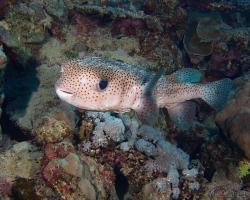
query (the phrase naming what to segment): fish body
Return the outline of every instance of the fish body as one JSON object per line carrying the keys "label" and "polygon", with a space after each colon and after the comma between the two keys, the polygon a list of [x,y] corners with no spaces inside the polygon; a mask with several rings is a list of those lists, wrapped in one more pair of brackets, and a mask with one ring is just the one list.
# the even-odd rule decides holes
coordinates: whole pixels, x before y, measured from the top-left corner
{"label": "fish body", "polygon": [[[149,72],[132,65],[117,61],[112,61],[97,57],[87,56],[80,59],[71,60],[65,63],[61,67],[61,75],[55,86],[57,95],[63,100],[79,108],[87,110],[102,111],[125,112],[131,109],[135,110],[142,119],[150,119],[157,112],[158,108],[166,107],[169,111],[175,114],[171,116],[179,116],[178,112],[186,109],[180,109],[182,103],[192,99],[201,98],[213,107],[217,109],[221,108],[227,99],[228,94],[232,87],[232,81],[229,79],[225,79],[211,83],[205,84],[198,83],[201,78],[201,73],[197,70],[189,68],[182,69],[170,75],[166,76],[160,73]],[[190,104],[184,103],[185,106]],[[174,108],[178,108],[176,111]]]}

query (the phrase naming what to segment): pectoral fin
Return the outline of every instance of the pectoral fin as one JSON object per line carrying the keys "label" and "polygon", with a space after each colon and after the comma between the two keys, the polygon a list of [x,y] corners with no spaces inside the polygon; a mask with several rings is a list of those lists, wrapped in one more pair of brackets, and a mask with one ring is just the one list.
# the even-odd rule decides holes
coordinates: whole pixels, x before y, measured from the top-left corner
{"label": "pectoral fin", "polygon": [[146,98],[142,100],[143,104],[138,110],[136,110],[138,116],[140,120],[143,124],[153,125],[156,121],[158,117],[159,111],[159,110],[156,104],[155,100],[148,98]]}
{"label": "pectoral fin", "polygon": [[161,69],[160,71],[153,76],[148,84],[146,85],[142,95],[141,104],[139,108],[137,109],[136,110],[138,116],[142,122],[144,124],[153,125],[157,119],[158,117],[159,110],[157,106],[155,98],[153,95],[153,91],[155,87],[155,86],[160,78],[164,73],[164,69]]}
{"label": "pectoral fin", "polygon": [[183,131],[191,128],[196,117],[195,118],[196,110],[196,103],[192,101],[186,101],[184,102],[172,105],[168,107],[167,108],[169,115],[170,118],[174,123],[178,129]]}

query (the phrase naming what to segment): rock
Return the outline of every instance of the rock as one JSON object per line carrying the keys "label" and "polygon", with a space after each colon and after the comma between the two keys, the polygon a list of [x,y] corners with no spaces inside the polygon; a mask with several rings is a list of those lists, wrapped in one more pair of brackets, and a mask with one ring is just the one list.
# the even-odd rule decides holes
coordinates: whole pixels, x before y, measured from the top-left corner
{"label": "rock", "polygon": [[250,91],[249,74],[247,79],[245,75],[246,80],[242,77],[236,81],[237,88],[235,93],[226,107],[222,111],[218,113],[216,117],[216,121],[220,126],[223,130],[223,133],[231,140],[238,145],[240,149],[242,149],[248,159],[250,159],[250,123],[249,125],[250,119]]}
{"label": "rock", "polygon": [[83,166],[80,161],[79,157],[75,154],[74,153],[70,153],[64,160],[61,164],[62,164],[62,167],[65,172],[74,176],[78,177],[82,177],[83,171]]}
{"label": "rock", "polygon": [[27,142],[21,142],[16,144],[10,149],[0,154],[0,165],[1,173],[0,177],[5,180],[9,182],[13,182],[17,177],[26,178],[28,178],[27,179],[32,177],[36,174],[40,167],[38,160],[42,155],[42,153],[34,146],[31,143]]}
{"label": "rock", "polygon": [[78,186],[83,194],[85,194],[85,197],[90,200],[96,200],[96,193],[93,186],[88,179],[84,178],[80,180],[78,184]]}

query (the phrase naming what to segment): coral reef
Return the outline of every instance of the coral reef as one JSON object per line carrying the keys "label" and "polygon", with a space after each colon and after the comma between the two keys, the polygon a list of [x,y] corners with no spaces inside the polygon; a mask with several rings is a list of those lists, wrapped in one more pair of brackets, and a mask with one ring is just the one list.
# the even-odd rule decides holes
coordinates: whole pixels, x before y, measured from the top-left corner
{"label": "coral reef", "polygon": [[[140,0],[123,1],[119,0],[84,1],[78,0],[52,0],[30,1],[0,0],[0,112],[1,116],[0,145],[0,199],[51,199],[55,200],[68,199],[88,199],[92,200],[109,199],[224,199],[232,198],[241,199],[249,199],[249,161],[250,157],[249,140],[249,78],[250,63],[249,0],[226,1],[164,0],[160,1],[148,0],[144,1]],[[71,58],[82,57],[86,55],[95,55],[136,65],[148,70],[157,71],[162,68],[169,74],[183,67],[193,67],[201,70],[204,76],[200,82],[208,82],[226,77],[235,79],[236,92],[232,92],[230,101],[222,111],[218,112],[208,108],[201,100],[195,100],[196,109],[195,120],[191,129],[180,130],[170,120],[166,109],[160,110],[159,118],[154,126],[142,124],[133,112],[121,113],[78,111],[58,99],[54,90],[54,85],[60,72],[59,65]],[[179,122],[189,127],[191,121]]]}
{"label": "coral reef", "polygon": [[42,154],[38,149],[37,147],[33,145],[28,142],[21,142],[16,144],[11,148],[12,149],[6,151],[0,155],[0,159],[1,175],[0,174],[1,179],[8,182],[9,183],[13,182],[18,177],[25,178],[29,178],[34,177],[39,170],[40,168],[39,161],[38,163],[40,156],[41,158]]}

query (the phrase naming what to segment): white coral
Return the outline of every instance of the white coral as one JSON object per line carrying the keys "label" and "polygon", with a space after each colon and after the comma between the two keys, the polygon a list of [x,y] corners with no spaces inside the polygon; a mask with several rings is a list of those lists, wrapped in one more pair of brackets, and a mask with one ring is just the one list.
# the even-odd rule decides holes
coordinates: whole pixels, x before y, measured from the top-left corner
{"label": "white coral", "polygon": [[109,139],[115,142],[120,142],[124,141],[125,137],[125,127],[121,119],[118,118],[111,115],[110,113],[106,112],[87,112],[87,117],[90,117],[95,119],[95,125],[96,125],[93,132],[93,142],[95,146],[99,147],[103,147],[107,146],[108,142]]}
{"label": "white coral", "polygon": [[155,145],[143,139],[140,139],[136,141],[135,146],[139,151],[144,153],[148,156],[156,156],[158,153],[157,148],[154,146]]}

